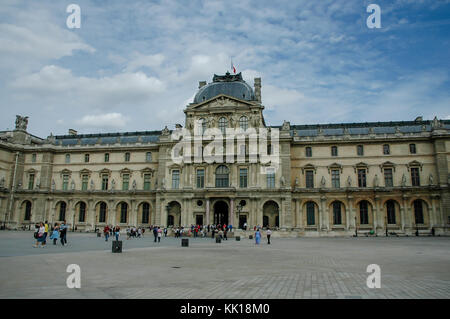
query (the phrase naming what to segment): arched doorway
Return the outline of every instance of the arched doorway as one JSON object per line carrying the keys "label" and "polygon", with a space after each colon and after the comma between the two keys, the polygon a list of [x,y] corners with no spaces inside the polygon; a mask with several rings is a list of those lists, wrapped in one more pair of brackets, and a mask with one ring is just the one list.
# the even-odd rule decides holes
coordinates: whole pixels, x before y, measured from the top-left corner
{"label": "arched doorway", "polygon": [[172,226],[182,226],[181,221],[181,206],[178,202],[174,201],[173,201],[169,203],[167,207],[168,211],[167,220],[167,224],[169,227]]}
{"label": "arched doorway", "polygon": [[279,227],[279,207],[277,203],[275,201],[269,200],[263,206],[263,227]]}
{"label": "arched doorway", "polygon": [[228,205],[226,202],[221,200],[221,201],[216,202],[214,205],[214,223],[215,225],[220,224],[224,224],[228,225],[228,209],[229,211]]}

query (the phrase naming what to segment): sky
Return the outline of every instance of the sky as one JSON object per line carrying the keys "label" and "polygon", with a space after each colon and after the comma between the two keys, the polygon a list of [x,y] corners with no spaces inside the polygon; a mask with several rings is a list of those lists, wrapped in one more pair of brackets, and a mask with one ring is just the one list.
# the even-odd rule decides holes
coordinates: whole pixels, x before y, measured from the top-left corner
{"label": "sky", "polygon": [[[218,1],[214,0],[164,1],[108,1],[104,0],[36,1],[2,0],[0,4],[0,130],[14,129],[15,115],[29,116],[28,132],[41,137],[66,134],[70,128],[84,134],[106,132],[123,132],[161,130],[167,125],[172,130],[177,122],[184,125],[184,108],[192,102],[200,81],[211,82],[213,75],[231,71],[231,60],[247,82],[253,87],[255,77],[262,77],[262,100],[266,125],[281,125],[285,119],[292,124],[312,124],[414,120],[418,115],[426,119],[450,119],[450,0],[336,0]],[[68,17],[67,6],[73,3],[81,8],[81,27],[70,29],[66,23]],[[366,12],[369,4],[377,4],[381,10],[381,28],[368,28],[366,21],[373,12]]]}

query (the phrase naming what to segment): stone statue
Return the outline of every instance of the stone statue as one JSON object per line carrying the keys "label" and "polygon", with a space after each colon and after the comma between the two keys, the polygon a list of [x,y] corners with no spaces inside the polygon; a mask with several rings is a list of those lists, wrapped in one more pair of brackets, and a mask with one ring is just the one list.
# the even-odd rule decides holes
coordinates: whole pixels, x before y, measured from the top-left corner
{"label": "stone statue", "polygon": [[253,127],[257,128],[258,126],[259,128],[260,119],[258,114],[254,114],[253,116],[252,114],[252,119],[251,121],[253,125]]}
{"label": "stone statue", "polygon": [[165,178],[162,178],[161,181],[161,185],[162,189],[165,189]]}
{"label": "stone statue", "polygon": [[432,122],[432,125],[431,125],[433,129],[436,128],[437,128],[441,127],[441,123],[440,122],[437,118],[436,115]]}
{"label": "stone statue", "polygon": [[295,187],[298,187],[299,185],[299,180],[297,176],[295,179]]}
{"label": "stone statue", "polygon": [[347,181],[347,187],[351,187],[352,181],[350,176],[348,176]]}
{"label": "stone statue", "polygon": [[215,120],[213,116],[212,116],[208,118],[207,123],[207,127],[209,128],[213,128],[215,125]]}
{"label": "stone statue", "polygon": [[132,190],[135,191],[136,191],[137,187],[137,185],[136,180],[133,180],[132,186]]}
{"label": "stone statue", "polygon": [[51,187],[52,191],[55,191],[56,187],[55,181],[53,179],[52,181],[52,186]]}
{"label": "stone statue", "polygon": [[326,181],[324,176],[323,175],[320,183],[320,184],[322,188],[325,187]]}
{"label": "stone statue", "polygon": [[95,189],[94,181],[91,179],[90,184],[90,189],[93,190]]}
{"label": "stone statue", "polygon": [[40,189],[40,181],[38,178],[35,186],[35,189],[38,190]]}
{"label": "stone statue", "polygon": [[374,187],[378,187],[379,185],[379,180],[377,174],[375,174],[374,180],[373,185],[374,183]]}
{"label": "stone statue", "polygon": [[167,136],[171,133],[170,132],[167,126],[164,126],[166,127],[162,130],[162,134],[163,136]]}
{"label": "stone statue", "polygon": [[0,180],[0,188],[6,187],[5,186],[5,179],[3,176]]}
{"label": "stone statue", "polygon": [[75,183],[72,179],[71,186],[71,190],[74,191],[75,189]]}
{"label": "stone statue", "polygon": [[401,186],[404,187],[406,186],[406,178],[405,174],[403,174],[401,182]]}
{"label": "stone statue", "polygon": [[115,189],[116,184],[114,179],[112,179],[111,184],[111,190],[114,191]]}
{"label": "stone statue", "polygon": [[23,117],[19,115],[16,115],[15,128],[19,130],[23,130],[26,131],[28,123],[28,116]]}
{"label": "stone statue", "polygon": [[289,131],[290,129],[290,122],[284,120],[284,122],[283,122],[281,130],[284,131]]}
{"label": "stone statue", "polygon": [[280,183],[281,187],[284,187],[285,185],[285,179],[283,175],[282,175],[280,179]]}
{"label": "stone statue", "polygon": [[430,187],[432,185],[434,185],[434,179],[432,174],[430,172],[429,179],[429,183]]}

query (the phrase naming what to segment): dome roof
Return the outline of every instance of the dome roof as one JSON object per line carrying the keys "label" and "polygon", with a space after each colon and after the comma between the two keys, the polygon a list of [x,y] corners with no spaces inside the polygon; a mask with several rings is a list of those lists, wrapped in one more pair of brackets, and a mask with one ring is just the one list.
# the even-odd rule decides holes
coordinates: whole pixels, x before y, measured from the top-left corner
{"label": "dome roof", "polygon": [[241,73],[235,75],[231,75],[228,71],[224,76],[214,75],[212,83],[202,86],[194,98],[194,103],[200,103],[210,99],[221,94],[223,94],[234,97],[238,99],[250,101],[255,100],[255,96],[252,88],[242,78]]}

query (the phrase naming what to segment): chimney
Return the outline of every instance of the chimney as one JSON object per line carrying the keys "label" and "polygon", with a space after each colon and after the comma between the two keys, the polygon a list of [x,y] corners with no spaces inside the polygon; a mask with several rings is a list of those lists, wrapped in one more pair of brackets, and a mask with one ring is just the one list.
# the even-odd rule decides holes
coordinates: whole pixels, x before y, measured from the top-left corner
{"label": "chimney", "polygon": [[73,136],[77,135],[77,131],[73,129],[69,129],[68,132],[68,134]]}
{"label": "chimney", "polygon": [[199,89],[206,85],[208,83],[205,81],[199,81]]}
{"label": "chimney", "polygon": [[261,103],[261,78],[254,78],[254,82],[255,94],[256,100]]}

